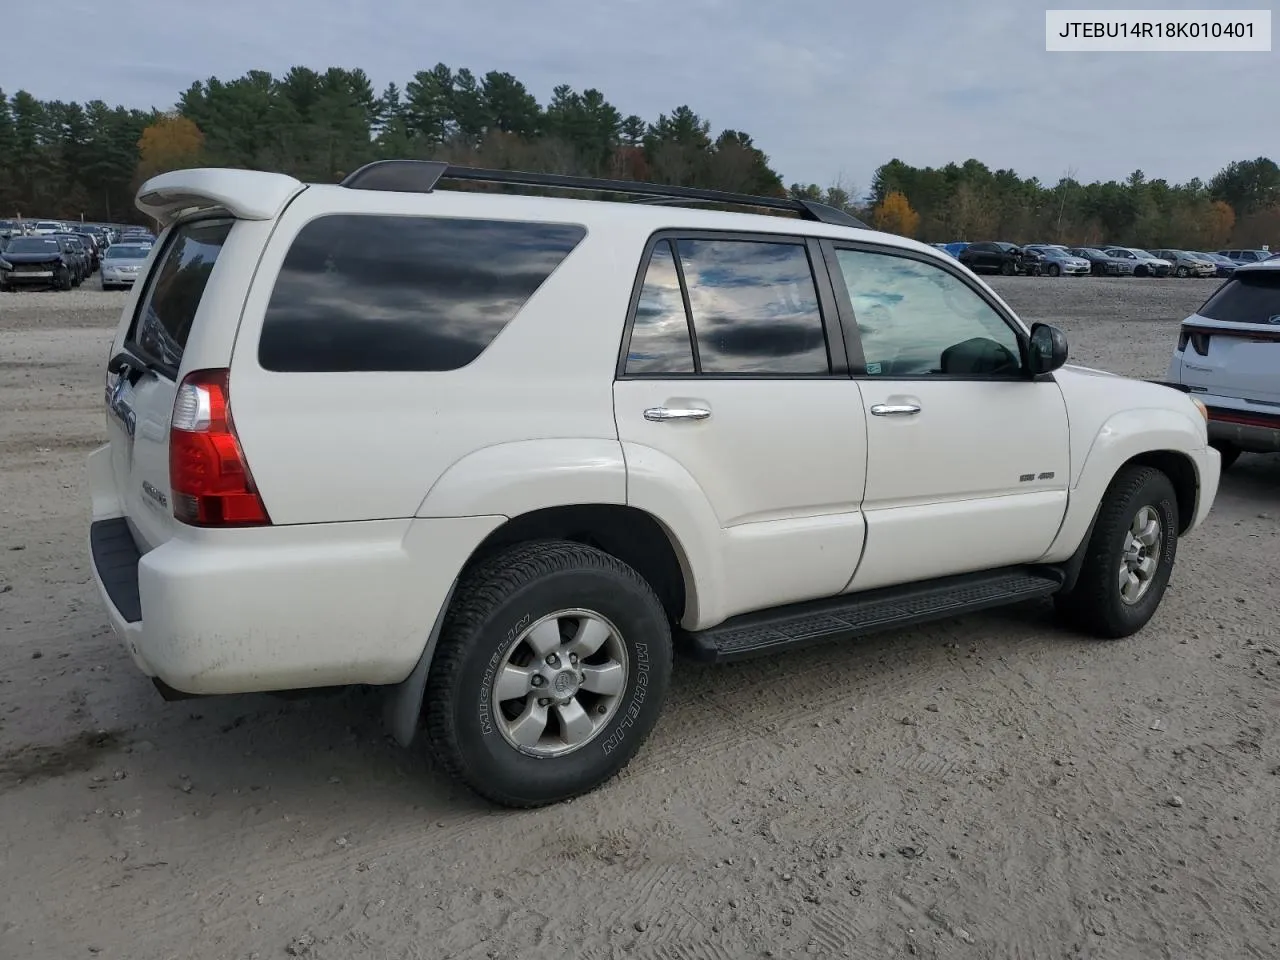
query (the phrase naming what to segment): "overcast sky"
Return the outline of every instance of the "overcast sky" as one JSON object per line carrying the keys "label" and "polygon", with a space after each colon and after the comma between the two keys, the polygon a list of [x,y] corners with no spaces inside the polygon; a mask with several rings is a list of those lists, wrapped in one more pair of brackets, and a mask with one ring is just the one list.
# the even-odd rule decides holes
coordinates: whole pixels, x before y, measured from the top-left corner
{"label": "overcast sky", "polygon": [[[674,0],[465,0],[69,0],[42,4],[8,0],[0,64],[0,87],[10,94],[23,87],[41,98],[167,108],[191,82],[213,75],[229,80],[254,67],[281,74],[292,65],[362,67],[378,88],[436,64],[513,72],[545,104],[555,84],[599,88],[623,114],[637,113],[649,120],[685,102],[712,123],[714,133],[726,127],[748,131],[788,182],[844,182],[865,192],[876,166],[894,157],[921,166],[974,158],[1052,183],[1071,167],[1082,180],[1122,178],[1135,169],[1174,181],[1210,177],[1230,160],[1280,155],[1280,53],[1082,54],[1045,52],[1044,4],[1021,0],[905,0],[871,3],[864,0]],[[1217,8],[1268,7],[1266,0],[1186,3],[1164,0],[1161,7]],[[1131,0],[1126,8],[1158,6]]]}

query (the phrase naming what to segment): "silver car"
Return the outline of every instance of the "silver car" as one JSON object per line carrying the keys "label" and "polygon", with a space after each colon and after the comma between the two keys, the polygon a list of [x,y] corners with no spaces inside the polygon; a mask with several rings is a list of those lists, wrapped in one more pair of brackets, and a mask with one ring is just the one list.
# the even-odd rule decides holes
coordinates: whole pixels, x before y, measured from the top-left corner
{"label": "silver car", "polygon": [[1216,272],[1216,266],[1206,258],[1197,253],[1183,250],[1166,249],[1152,251],[1156,257],[1170,261],[1173,265],[1174,275],[1180,278],[1193,277],[1213,277]]}
{"label": "silver car", "polygon": [[117,243],[108,247],[101,260],[101,286],[103,290],[132,287],[151,251],[151,244],[135,244]]}

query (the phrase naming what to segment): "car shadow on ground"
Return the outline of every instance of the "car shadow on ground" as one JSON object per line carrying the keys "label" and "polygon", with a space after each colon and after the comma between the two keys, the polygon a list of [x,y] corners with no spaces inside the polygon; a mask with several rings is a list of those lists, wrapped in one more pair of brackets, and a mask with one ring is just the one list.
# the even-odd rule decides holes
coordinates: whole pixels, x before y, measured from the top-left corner
{"label": "car shadow on ground", "polygon": [[[120,656],[93,699],[127,706],[116,724],[60,743],[27,746],[0,759],[0,793],[70,777],[83,777],[91,788],[145,798],[149,804],[215,821],[238,822],[264,807],[335,821],[403,820],[406,827],[422,821],[458,823],[499,811],[449,778],[434,762],[423,734],[409,750],[394,744],[381,723],[382,694],[377,688],[354,688],[287,698],[263,694],[166,701]],[[853,640],[827,642],[792,652],[728,665],[707,665],[679,659],[662,720],[628,774],[696,760],[709,752],[748,750],[772,728],[812,726],[815,714],[805,701],[824,701],[832,711],[859,704],[863,710],[899,713],[937,700],[939,689],[964,683],[958,667],[1016,661],[1029,655],[1069,658],[1077,644],[1090,643],[1054,626],[1050,604],[1032,601],[1004,609]]]}
{"label": "car shadow on ground", "polygon": [[1220,493],[1248,498],[1269,506],[1280,506],[1280,454],[1246,454],[1241,455],[1234,465],[1222,475]]}

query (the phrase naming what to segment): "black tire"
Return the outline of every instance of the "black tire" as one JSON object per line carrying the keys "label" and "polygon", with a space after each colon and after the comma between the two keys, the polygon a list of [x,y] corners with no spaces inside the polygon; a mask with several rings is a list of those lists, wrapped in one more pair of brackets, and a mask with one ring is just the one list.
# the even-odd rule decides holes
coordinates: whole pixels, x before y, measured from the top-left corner
{"label": "black tire", "polygon": [[1135,266],[1134,277],[1144,277],[1148,276],[1149,272],[1148,268],[1144,265]]}
{"label": "black tire", "polygon": [[[654,590],[635,570],[603,551],[572,542],[551,540],[519,544],[481,562],[462,578],[443,626],[426,685],[424,715],[428,738],[445,771],[485,798],[507,807],[533,807],[558,802],[589,792],[615,776],[638,751],[659,717],[672,669],[673,650],[669,620]],[[534,757],[506,740],[489,693],[503,656],[529,625],[558,611],[573,609],[591,610],[615,626],[628,669],[615,714],[581,746],[564,756]]]}
{"label": "black tire", "polygon": [[55,288],[62,291],[70,291],[74,285],[74,281],[71,273],[69,269],[64,268],[63,270],[55,274]]}
{"label": "black tire", "polygon": [[1184,266],[1178,266],[1176,270],[1176,277],[1184,279],[1189,276],[1189,270]]}
{"label": "black tire", "polygon": [[1012,276],[1016,272],[1016,268],[1014,264],[1011,260],[1005,260],[1001,262],[999,270],[1000,274],[1006,276]]}
{"label": "black tire", "polygon": [[1058,277],[1061,273],[1061,267],[1057,264],[1050,264],[1047,269],[1050,277]]}
{"label": "black tire", "polygon": [[[1130,466],[1122,469],[1112,481],[1104,496],[1088,546],[1079,578],[1070,593],[1054,596],[1059,617],[1074,627],[1101,639],[1117,639],[1132,635],[1146,625],[1157,609],[1170,579],[1176,555],[1179,525],[1178,503],[1172,483],[1164,473],[1152,467]],[[1160,527],[1161,543],[1153,574],[1145,593],[1132,604],[1122,598],[1118,575],[1125,550],[1127,535],[1137,516],[1146,508],[1151,508]]]}
{"label": "black tire", "polygon": [[1223,472],[1227,471],[1238,459],[1242,451],[1240,448],[1233,444],[1225,441],[1211,441],[1210,445],[1218,450],[1221,462],[1220,469]]}

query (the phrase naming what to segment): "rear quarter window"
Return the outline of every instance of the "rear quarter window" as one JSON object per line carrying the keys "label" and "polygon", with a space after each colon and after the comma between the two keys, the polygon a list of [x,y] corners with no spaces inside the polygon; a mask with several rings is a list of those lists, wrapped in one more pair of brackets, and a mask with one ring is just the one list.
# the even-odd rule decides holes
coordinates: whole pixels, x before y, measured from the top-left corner
{"label": "rear quarter window", "polygon": [[584,227],[575,224],[362,214],[337,214],[317,218],[302,228],[288,252],[268,304],[258,348],[259,362],[267,371],[286,372],[402,371],[429,372],[456,370],[470,363],[487,348],[587,233]]}
{"label": "rear quarter window", "polygon": [[1224,283],[1206,302],[1198,312],[1203,317],[1224,322],[1264,324],[1280,326],[1280,270],[1264,270],[1240,271]]}
{"label": "rear quarter window", "polygon": [[181,224],[173,229],[153,267],[126,340],[129,345],[162,367],[172,376],[176,376],[198,307],[217,259],[234,223],[231,219],[206,219]]}

